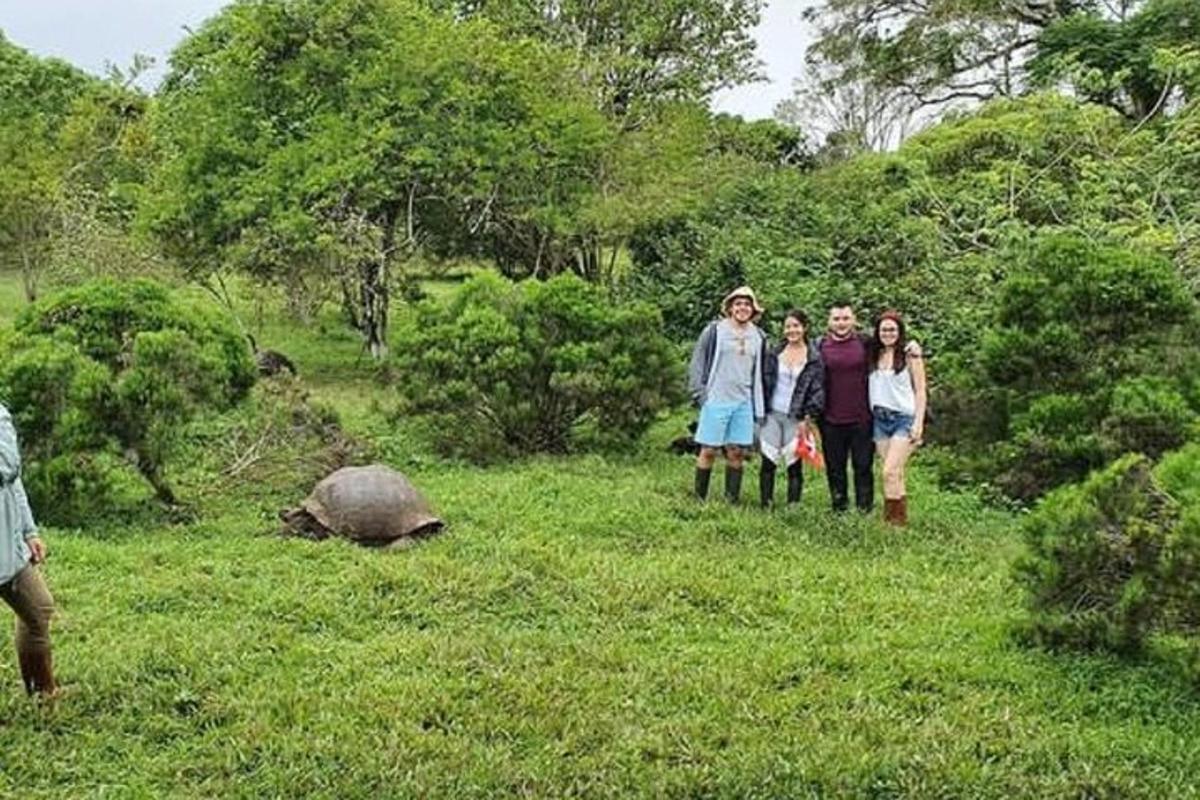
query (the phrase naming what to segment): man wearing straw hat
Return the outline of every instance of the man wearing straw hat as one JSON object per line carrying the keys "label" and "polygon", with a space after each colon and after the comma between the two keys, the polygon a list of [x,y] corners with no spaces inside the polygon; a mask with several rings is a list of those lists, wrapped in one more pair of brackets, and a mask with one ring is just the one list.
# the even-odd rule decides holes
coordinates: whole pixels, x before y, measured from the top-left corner
{"label": "man wearing straw hat", "polygon": [[742,286],[727,294],[722,303],[723,318],[707,325],[694,349],[689,370],[689,384],[693,401],[701,408],[695,439],[700,446],[695,475],[695,494],[702,500],[707,497],[711,473],[719,450],[726,454],[725,495],[732,504],[740,500],[745,450],[753,445],[755,422],[765,418],[764,373],[766,365],[766,338],[754,322],[763,311],[750,287]]}

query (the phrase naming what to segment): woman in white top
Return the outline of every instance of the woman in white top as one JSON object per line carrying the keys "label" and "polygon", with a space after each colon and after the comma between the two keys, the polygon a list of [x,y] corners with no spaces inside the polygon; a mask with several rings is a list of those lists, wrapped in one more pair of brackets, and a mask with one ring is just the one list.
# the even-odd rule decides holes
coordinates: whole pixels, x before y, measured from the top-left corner
{"label": "woman in white top", "polygon": [[895,311],[887,311],[880,316],[875,327],[871,348],[871,371],[869,377],[869,400],[873,417],[873,436],[883,471],[884,521],[901,526],[907,524],[907,508],[905,482],[905,467],[913,449],[921,443],[927,400],[926,375],[920,347],[912,346],[906,350],[905,327],[901,316]]}

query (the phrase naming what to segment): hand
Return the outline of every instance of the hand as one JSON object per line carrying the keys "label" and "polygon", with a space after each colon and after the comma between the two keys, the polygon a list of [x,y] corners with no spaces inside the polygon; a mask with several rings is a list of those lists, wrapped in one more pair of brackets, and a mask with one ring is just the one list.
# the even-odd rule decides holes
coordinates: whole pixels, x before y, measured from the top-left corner
{"label": "hand", "polygon": [[34,537],[26,541],[31,553],[31,562],[35,565],[44,562],[47,556],[47,549],[43,540],[39,537]]}
{"label": "hand", "polygon": [[905,352],[907,356],[914,358],[922,358],[923,352],[921,347],[918,342],[911,340],[905,345]]}
{"label": "hand", "polygon": [[923,438],[923,425],[919,424],[915,424],[910,431],[910,442],[915,446],[922,444]]}

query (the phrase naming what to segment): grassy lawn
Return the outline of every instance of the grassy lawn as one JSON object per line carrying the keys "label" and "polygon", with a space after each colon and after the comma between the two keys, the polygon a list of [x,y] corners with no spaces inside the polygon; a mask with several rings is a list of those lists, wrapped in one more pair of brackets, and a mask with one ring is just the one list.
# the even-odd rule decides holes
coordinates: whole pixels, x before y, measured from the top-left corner
{"label": "grassy lawn", "polygon": [[[271,316],[260,331],[259,341],[295,357],[312,398],[337,408],[347,429],[417,481],[450,525],[445,535],[405,551],[370,552],[337,540],[320,544],[278,538],[275,512],[308,489],[301,469],[255,478],[212,478],[235,450],[218,435],[199,436],[177,468],[181,493],[196,504],[197,520],[173,525],[144,515],[87,529],[47,531],[53,555],[46,571],[60,605],[55,646],[61,675],[74,691],[51,709],[21,697],[9,626],[0,629],[0,797],[630,797],[1174,797],[1200,794],[1200,710],[1194,690],[1163,649],[1142,663],[1023,650],[1007,634],[1021,601],[1008,575],[1020,543],[1014,519],[963,496],[939,492],[916,471],[909,530],[887,530],[874,519],[830,514],[821,480],[811,475],[802,507],[770,513],[689,499],[690,463],[663,452],[681,420],[663,420],[636,454],[543,459],[483,470],[440,460],[425,450],[417,427],[389,416],[390,391],[377,383],[355,340],[331,315],[303,328]],[[7,280],[0,285],[7,316],[19,295]]]}

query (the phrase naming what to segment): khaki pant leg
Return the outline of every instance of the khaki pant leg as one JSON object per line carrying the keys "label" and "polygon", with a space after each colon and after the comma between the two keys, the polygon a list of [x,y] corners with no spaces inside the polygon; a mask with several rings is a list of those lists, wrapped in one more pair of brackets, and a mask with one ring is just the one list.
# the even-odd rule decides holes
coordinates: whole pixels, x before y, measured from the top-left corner
{"label": "khaki pant leg", "polygon": [[40,570],[29,564],[7,584],[0,588],[0,597],[16,612],[16,648],[23,657],[50,653],[50,621],[54,612],[54,602]]}

